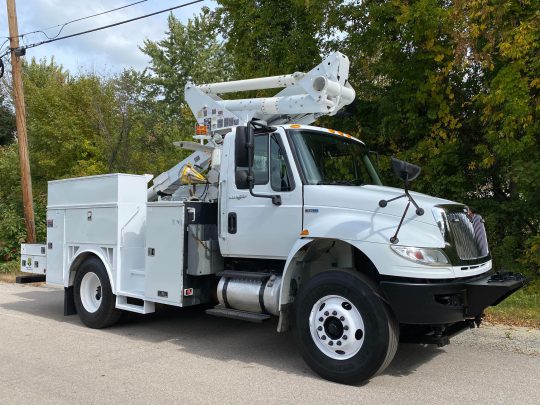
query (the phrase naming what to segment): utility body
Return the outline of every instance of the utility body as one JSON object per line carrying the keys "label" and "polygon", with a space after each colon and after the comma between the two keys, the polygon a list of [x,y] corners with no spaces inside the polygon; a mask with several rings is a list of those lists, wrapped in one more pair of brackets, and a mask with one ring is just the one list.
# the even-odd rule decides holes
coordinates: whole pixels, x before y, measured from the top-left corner
{"label": "utility body", "polygon": [[[393,358],[399,339],[444,345],[450,336],[479,323],[484,309],[501,301],[526,283],[520,275],[494,273],[482,217],[462,204],[408,191],[409,183],[420,173],[418,167],[393,159],[394,170],[404,181],[405,191],[384,186],[363,142],[345,133],[309,125],[323,115],[333,115],[353,101],[356,94],[348,82],[349,59],[337,51],[309,72],[265,78],[199,85],[187,83],[184,95],[197,120],[195,142],[181,141],[177,145],[194,153],[160,176],[115,174],[49,181],[46,245],[22,245],[21,271],[45,275],[47,283],[65,288],[65,315],[77,313],[85,324],[96,329],[114,324],[125,310],[145,314],[155,312],[157,303],[181,307],[205,305],[207,314],[257,322],[278,316],[278,332],[293,329],[302,356],[317,373],[328,379],[345,383],[364,381],[384,369]],[[274,97],[222,100],[220,94],[282,88]]]}

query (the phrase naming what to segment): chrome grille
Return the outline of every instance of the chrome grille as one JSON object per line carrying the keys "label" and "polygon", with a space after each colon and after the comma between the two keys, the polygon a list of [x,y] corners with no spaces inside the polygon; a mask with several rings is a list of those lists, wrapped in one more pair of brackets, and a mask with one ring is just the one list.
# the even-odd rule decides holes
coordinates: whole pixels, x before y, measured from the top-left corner
{"label": "chrome grille", "polygon": [[486,233],[483,220],[480,215],[467,213],[462,210],[461,212],[446,212],[449,233],[453,240],[453,244],[460,259],[463,260],[470,260],[482,258],[488,255],[489,251]]}

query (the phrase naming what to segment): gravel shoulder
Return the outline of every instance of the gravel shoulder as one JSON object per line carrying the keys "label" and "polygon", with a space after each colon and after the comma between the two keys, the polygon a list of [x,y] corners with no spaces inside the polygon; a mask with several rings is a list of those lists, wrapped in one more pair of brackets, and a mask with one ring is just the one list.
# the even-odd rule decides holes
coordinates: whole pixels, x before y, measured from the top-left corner
{"label": "gravel shoulder", "polygon": [[524,354],[532,356],[540,356],[540,329],[511,326],[482,324],[480,328],[473,329],[466,331],[461,334],[456,336],[451,339],[451,344],[467,347],[480,350],[512,352]]}

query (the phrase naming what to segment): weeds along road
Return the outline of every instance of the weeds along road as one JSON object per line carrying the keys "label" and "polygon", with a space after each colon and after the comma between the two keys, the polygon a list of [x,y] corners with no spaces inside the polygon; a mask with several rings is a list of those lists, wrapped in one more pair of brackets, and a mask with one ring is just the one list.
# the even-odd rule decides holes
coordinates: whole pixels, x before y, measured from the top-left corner
{"label": "weeds along road", "polygon": [[94,330],[84,327],[76,316],[63,317],[63,291],[58,289],[0,283],[0,360],[2,379],[0,386],[0,403],[52,403],[56,404],[91,403],[224,403],[305,404],[374,403],[490,403],[505,403],[540,404],[540,330],[514,330],[492,327],[467,332],[453,340],[452,344],[443,348],[415,345],[400,345],[396,358],[386,371],[365,385],[356,387],[339,385],[320,379],[305,365],[295,349],[291,334],[275,333],[276,323],[270,322],[260,325],[207,316],[199,310],[171,310],[145,317],[138,316],[105,330]]}

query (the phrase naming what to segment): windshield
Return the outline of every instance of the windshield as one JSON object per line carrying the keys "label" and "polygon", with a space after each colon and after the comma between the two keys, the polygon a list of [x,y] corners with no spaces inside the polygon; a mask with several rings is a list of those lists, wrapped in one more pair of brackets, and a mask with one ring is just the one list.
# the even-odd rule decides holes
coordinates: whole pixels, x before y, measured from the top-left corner
{"label": "windshield", "polygon": [[345,185],[358,186],[368,184],[383,185],[369,157],[368,152],[363,144],[355,140],[339,135],[333,135],[328,133],[308,130],[288,130],[289,134],[297,154],[300,166],[307,184],[314,185]]}

